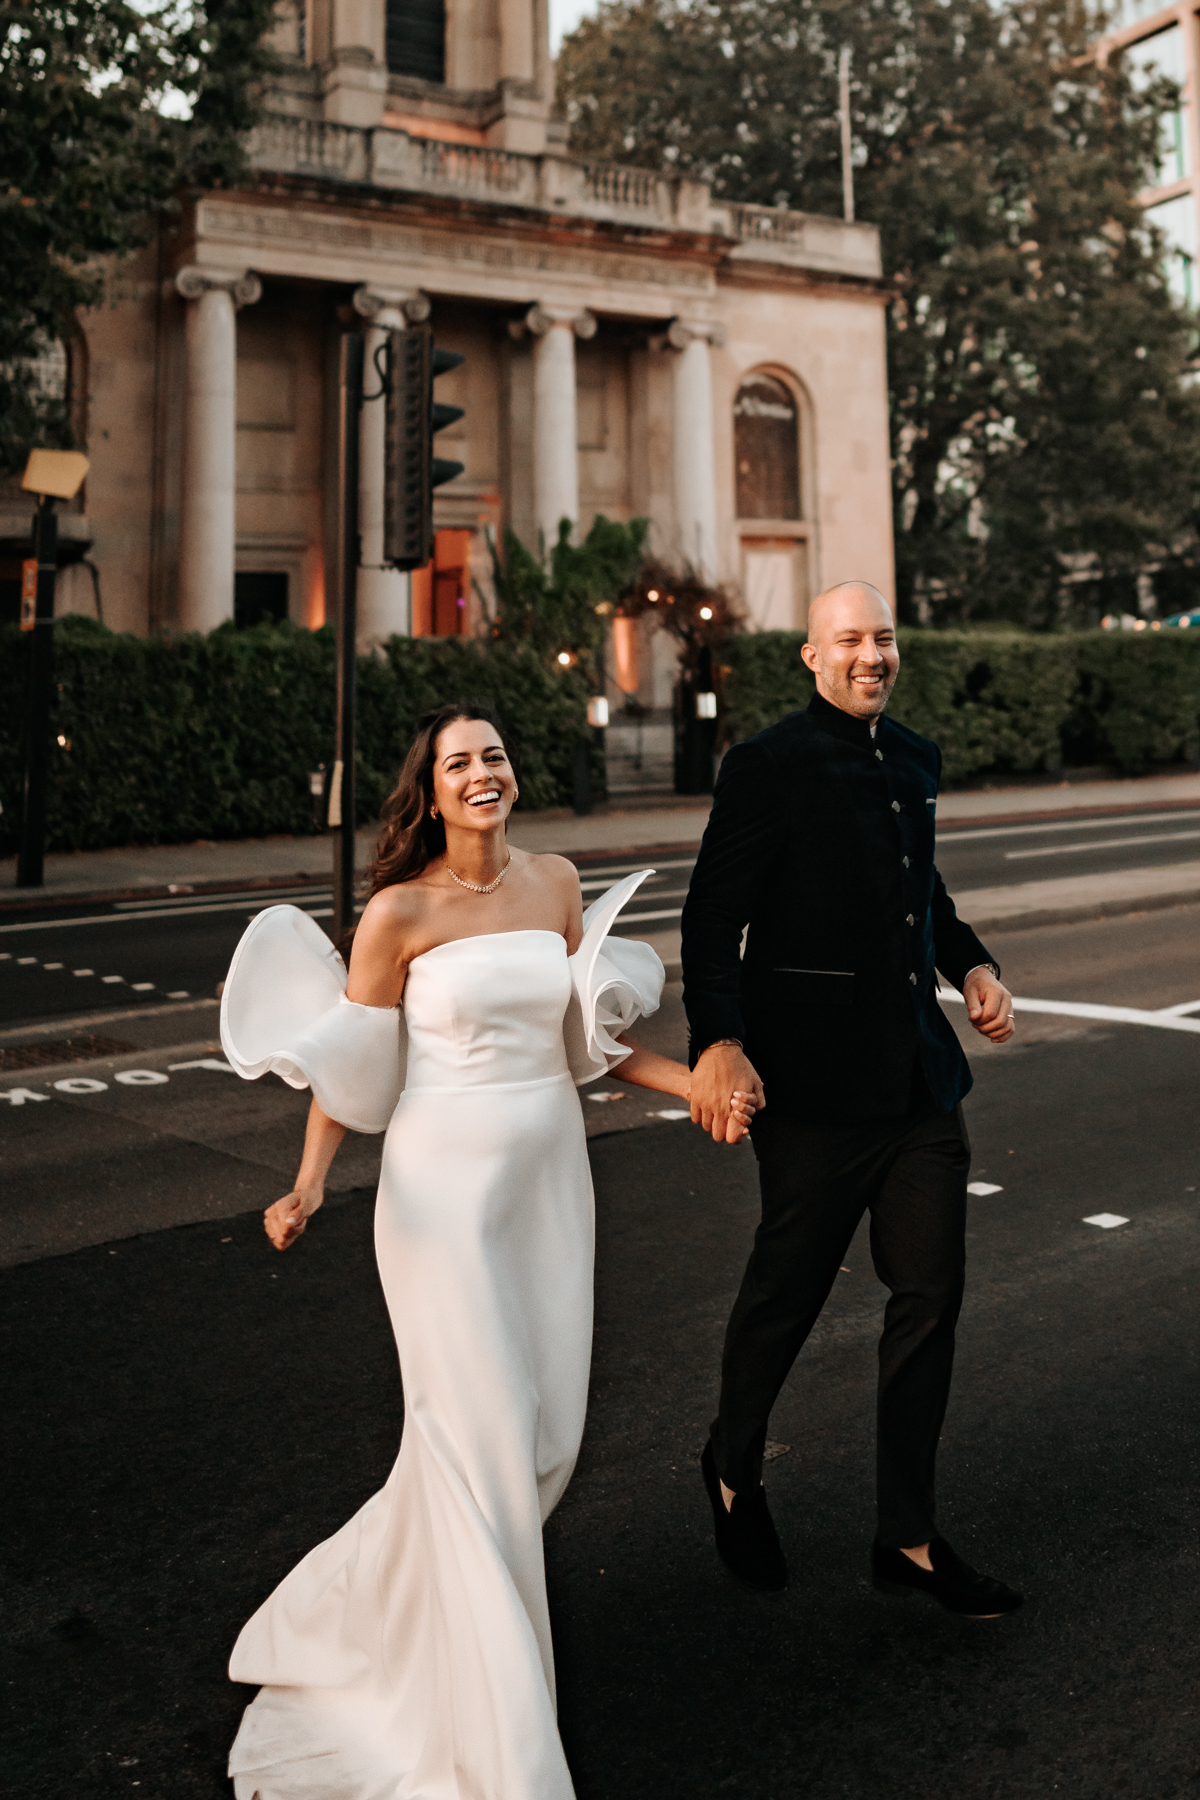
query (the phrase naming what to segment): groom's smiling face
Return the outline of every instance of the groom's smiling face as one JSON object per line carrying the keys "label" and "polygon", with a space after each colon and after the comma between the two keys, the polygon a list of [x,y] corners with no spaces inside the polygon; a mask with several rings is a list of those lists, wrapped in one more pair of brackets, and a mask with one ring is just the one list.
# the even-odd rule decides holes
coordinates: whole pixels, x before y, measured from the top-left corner
{"label": "groom's smiling face", "polygon": [[881,716],[900,670],[893,615],[883,595],[868,583],[844,583],[823,592],[809,607],[808,640],[801,651],[804,662],[816,677],[817,689],[823,698],[851,715],[868,720]]}

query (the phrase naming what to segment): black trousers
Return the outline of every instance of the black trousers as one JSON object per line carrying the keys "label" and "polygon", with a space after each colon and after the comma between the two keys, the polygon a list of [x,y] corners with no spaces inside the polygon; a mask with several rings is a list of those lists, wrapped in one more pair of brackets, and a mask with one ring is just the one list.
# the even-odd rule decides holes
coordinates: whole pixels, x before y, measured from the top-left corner
{"label": "black trousers", "polygon": [[870,1241],[875,1271],[889,1291],[880,1343],[877,1425],[878,1541],[890,1547],[915,1547],[935,1536],[934,1461],[949,1394],[955,1335],[964,1286],[966,1185],[971,1154],[960,1107],[944,1115],[921,1093],[903,1118],[847,1124],[823,1124],[764,1113],[753,1122],[752,1137],[760,1168],[762,1218],[725,1339],[719,1414],[712,1427],[713,1456],[722,1479],[736,1494],[759,1484],[769,1415],[777,1396],[827,1297],[864,1211],[871,1214]]}

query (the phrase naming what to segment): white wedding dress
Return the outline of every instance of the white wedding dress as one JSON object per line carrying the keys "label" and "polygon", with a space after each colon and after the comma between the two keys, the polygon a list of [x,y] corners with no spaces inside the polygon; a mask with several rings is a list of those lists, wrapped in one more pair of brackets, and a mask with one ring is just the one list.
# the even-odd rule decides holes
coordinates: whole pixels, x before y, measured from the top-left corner
{"label": "white wedding dress", "polygon": [[413,959],[399,1012],[347,1001],[345,966],[315,922],[291,906],[270,907],[250,924],[234,957],[222,999],[222,1041],[230,1064],[247,1079],[272,1069],[295,1087],[310,1086],[326,1114],[361,1132],[386,1131],[375,1224],[378,1267],[399,1353],[405,1404],[400,1453],[386,1483],[339,1532],[305,1556],[240,1632],[229,1666],[232,1680],[262,1685],[245,1714],[228,1763],[237,1800],[568,1800],[573,1791],[557,1730],[541,1529],[572,1474],[584,1423],[592,1331],[593,1199],[577,1085],[598,1077],[629,1053],[614,1035],[659,1005],[664,969],[649,946],[606,936],[647,871],[621,881],[587,911],[582,945],[571,958],[560,935],[536,929],[454,940]]}

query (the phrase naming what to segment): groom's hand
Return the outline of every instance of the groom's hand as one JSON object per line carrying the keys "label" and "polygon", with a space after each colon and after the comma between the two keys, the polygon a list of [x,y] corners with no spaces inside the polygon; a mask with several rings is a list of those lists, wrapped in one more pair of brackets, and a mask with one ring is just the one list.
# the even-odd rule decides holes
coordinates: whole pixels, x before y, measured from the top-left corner
{"label": "groom's hand", "polygon": [[1006,1043],[1015,1033],[1012,994],[987,968],[979,968],[969,973],[963,988],[969,1020],[976,1030],[995,1044]]}
{"label": "groom's hand", "polygon": [[765,1097],[761,1079],[739,1046],[731,1044],[716,1044],[708,1047],[701,1055],[692,1074],[690,1088],[691,1118],[709,1132],[717,1143],[726,1141],[734,1094],[739,1091],[751,1097],[756,1112],[764,1109]]}

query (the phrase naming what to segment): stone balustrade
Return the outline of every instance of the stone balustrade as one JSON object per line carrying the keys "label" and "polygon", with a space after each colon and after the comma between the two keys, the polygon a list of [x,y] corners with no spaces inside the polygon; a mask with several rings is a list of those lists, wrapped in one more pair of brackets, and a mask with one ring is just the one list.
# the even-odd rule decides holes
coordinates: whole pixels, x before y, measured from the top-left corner
{"label": "stone balustrade", "polygon": [[249,162],[255,170],[423,194],[475,200],[652,229],[695,232],[730,240],[733,260],[770,262],[865,279],[878,279],[881,271],[877,230],[871,225],[849,224],[835,218],[714,200],[706,183],[629,167],[425,139],[387,128],[365,129],[290,115],[269,114],[250,135]]}

